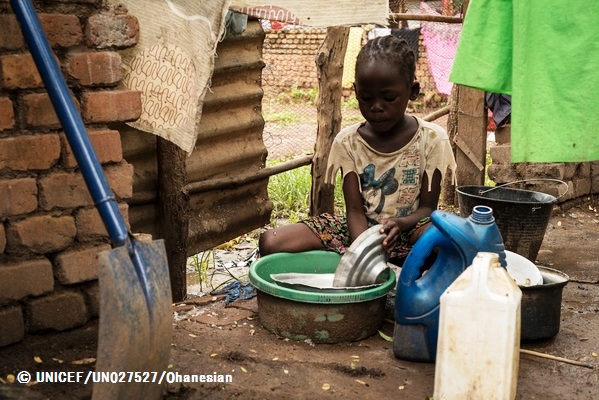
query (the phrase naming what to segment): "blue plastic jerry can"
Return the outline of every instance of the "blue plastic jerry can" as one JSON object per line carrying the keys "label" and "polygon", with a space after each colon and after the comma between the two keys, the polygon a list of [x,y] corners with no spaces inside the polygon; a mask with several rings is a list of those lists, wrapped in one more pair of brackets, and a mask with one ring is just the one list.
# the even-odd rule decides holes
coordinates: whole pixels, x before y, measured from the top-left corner
{"label": "blue plastic jerry can", "polygon": [[[412,361],[435,362],[439,322],[440,297],[450,285],[473,261],[478,252],[489,252],[498,253],[501,266],[506,267],[505,249],[502,237],[493,217],[493,211],[490,207],[478,205],[474,207],[471,215],[466,219],[453,214],[436,210],[431,215],[432,224],[418,240],[409,253],[403,265],[397,284],[395,310],[395,321],[393,348],[396,357]],[[436,257],[429,269],[425,270],[433,257],[436,251]]]}

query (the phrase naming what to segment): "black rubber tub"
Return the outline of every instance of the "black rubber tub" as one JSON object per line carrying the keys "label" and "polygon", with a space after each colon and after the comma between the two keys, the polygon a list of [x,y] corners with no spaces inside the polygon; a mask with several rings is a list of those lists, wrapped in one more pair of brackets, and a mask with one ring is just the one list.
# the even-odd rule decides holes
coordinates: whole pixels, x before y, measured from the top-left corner
{"label": "black rubber tub", "polygon": [[519,286],[522,291],[521,310],[521,341],[532,341],[551,338],[557,334],[560,328],[562,295],[563,289],[569,281],[569,276],[560,271],[550,268],[539,266],[539,269],[543,278],[543,284],[527,287],[523,286]]}

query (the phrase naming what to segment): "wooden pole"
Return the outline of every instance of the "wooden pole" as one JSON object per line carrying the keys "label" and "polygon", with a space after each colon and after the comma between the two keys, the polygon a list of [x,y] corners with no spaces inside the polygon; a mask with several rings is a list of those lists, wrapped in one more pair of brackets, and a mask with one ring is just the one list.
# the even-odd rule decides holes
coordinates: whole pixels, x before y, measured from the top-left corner
{"label": "wooden pole", "polygon": [[311,164],[314,155],[304,155],[282,163],[270,167],[264,168],[252,174],[242,174],[229,178],[221,178],[209,180],[190,183],[185,187],[189,194],[195,194],[212,190],[218,190],[235,188],[241,185],[251,183],[260,180],[268,178],[271,176],[307,165]]}
{"label": "wooden pole", "polygon": [[458,17],[438,15],[420,14],[398,13],[390,13],[388,19],[394,22],[407,20],[420,21],[432,22],[453,23],[463,23],[463,17]]}
{"label": "wooden pole", "polygon": [[[456,154],[456,150],[454,140],[457,133],[458,99],[459,99],[458,90],[458,85],[453,85],[450,97],[450,106],[447,124],[447,131],[454,155]],[[453,206],[457,205],[455,185],[453,182],[453,172],[449,171],[444,180],[442,188],[442,203],[447,206]]]}
{"label": "wooden pole", "polygon": [[189,196],[185,189],[187,179],[186,164],[187,154],[176,145],[165,139],[158,137],[157,144],[158,186],[158,196],[161,236],[165,240],[165,244],[168,262],[172,296],[172,302],[179,302],[187,297],[186,279],[187,251],[189,219],[190,215],[189,208]]}
{"label": "wooden pole", "polygon": [[[456,146],[456,162],[458,166],[458,171],[457,182],[458,186],[465,185],[483,185],[485,173],[486,145],[487,138],[486,133],[487,119],[484,112],[484,91],[463,86],[458,86],[458,100],[457,133],[454,139]],[[481,164],[484,167],[480,169]]]}
{"label": "wooden pole", "polygon": [[[459,85],[454,85],[451,98],[453,105],[448,122],[448,132],[454,148],[457,167],[457,185],[484,185],[486,155],[486,145],[487,137],[486,132],[487,120],[484,105],[484,91],[479,90]],[[444,202],[451,202],[451,194],[448,189],[444,196]],[[464,0],[463,6],[464,14],[467,15],[468,0]],[[444,191],[448,188],[444,184]]]}
{"label": "wooden pole", "polygon": [[316,58],[316,63],[318,72],[319,86],[317,102],[317,135],[315,147],[315,152],[312,164],[312,182],[310,208],[310,215],[317,215],[325,212],[334,213],[334,184],[324,184],[329,152],[335,135],[339,132],[341,125],[341,108],[343,63],[349,36],[349,27],[329,27],[324,41]]}

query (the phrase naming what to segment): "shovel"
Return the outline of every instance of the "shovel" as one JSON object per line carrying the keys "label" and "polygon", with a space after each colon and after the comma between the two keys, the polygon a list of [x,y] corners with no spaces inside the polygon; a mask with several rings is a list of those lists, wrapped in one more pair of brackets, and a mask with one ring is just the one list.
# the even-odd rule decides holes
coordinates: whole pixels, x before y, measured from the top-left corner
{"label": "shovel", "polygon": [[112,241],[113,249],[100,253],[98,268],[100,300],[99,333],[96,372],[87,383],[94,383],[99,377],[108,378],[109,382],[96,383],[93,388],[93,400],[116,399],[159,399],[162,392],[162,384],[168,361],[172,337],[171,292],[166,254],[163,241],[141,242],[136,240],[128,230],[90,141],[80,115],[75,106],[37,15],[30,0],[9,0],[21,27],[22,31],[74,154],[91,195]]}

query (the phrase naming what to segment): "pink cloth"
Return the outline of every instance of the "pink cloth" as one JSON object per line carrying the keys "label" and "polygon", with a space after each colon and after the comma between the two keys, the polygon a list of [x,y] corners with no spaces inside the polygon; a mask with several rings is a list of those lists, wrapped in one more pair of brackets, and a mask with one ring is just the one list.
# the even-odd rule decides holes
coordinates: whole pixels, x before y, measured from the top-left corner
{"label": "pink cloth", "polygon": [[[455,55],[460,34],[462,28],[462,24],[432,22],[422,22],[422,33],[426,50],[429,67],[439,93],[450,95],[453,84],[449,81],[449,76]],[[420,11],[422,14],[433,15],[441,15],[433,8],[424,2],[421,2]]]}

